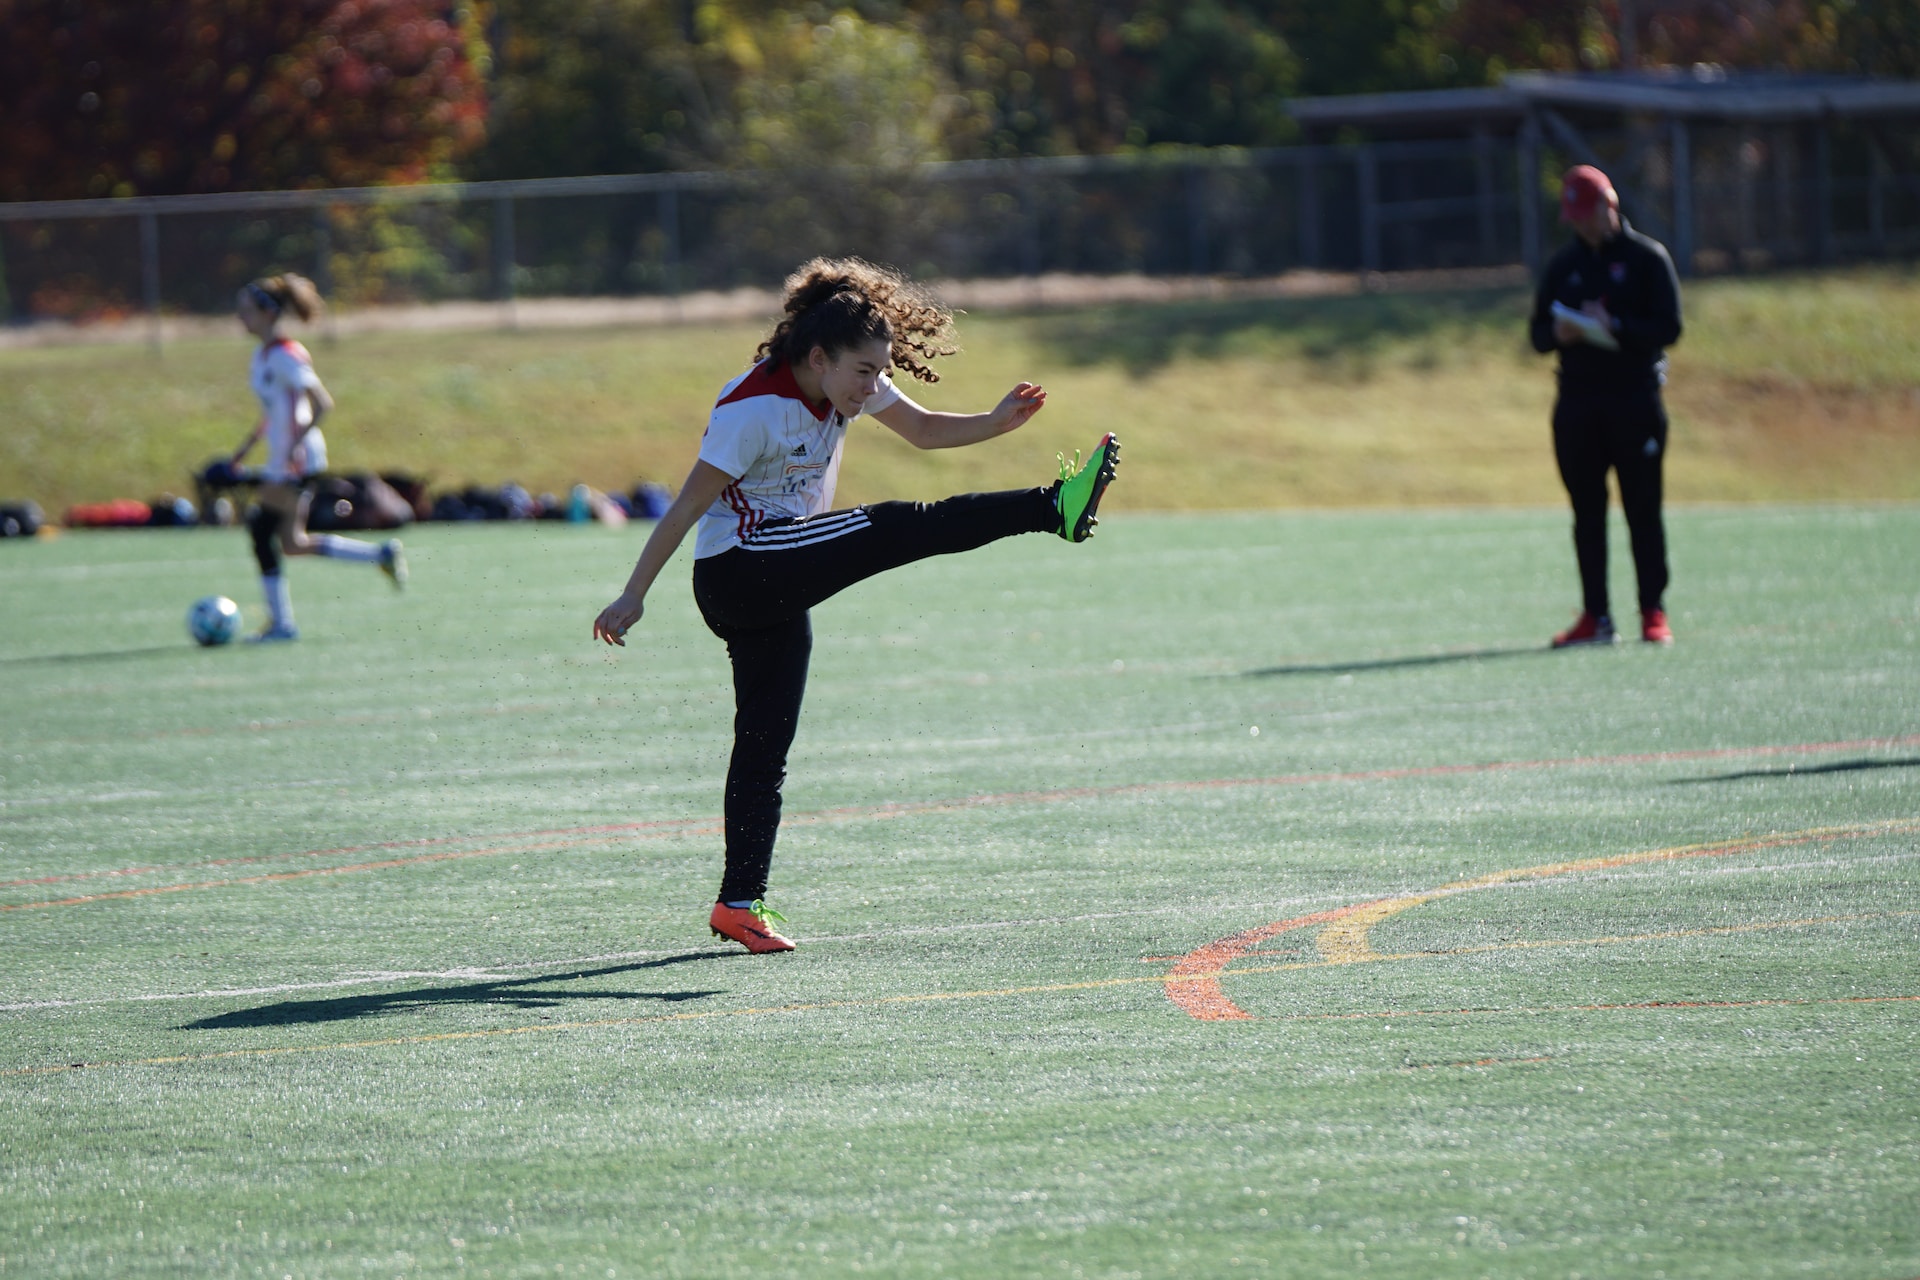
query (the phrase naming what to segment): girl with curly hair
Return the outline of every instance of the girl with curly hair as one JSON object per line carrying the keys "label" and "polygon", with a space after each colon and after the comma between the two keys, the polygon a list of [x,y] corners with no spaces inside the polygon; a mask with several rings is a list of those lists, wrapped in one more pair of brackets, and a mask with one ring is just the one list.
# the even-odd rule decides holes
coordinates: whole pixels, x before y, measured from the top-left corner
{"label": "girl with curly hair", "polygon": [[312,493],[307,481],[326,468],[325,443],[317,424],[335,403],[318,377],[305,346],[281,333],[282,320],[289,313],[308,321],[319,314],[323,303],[312,281],[290,273],[258,279],[242,287],[236,299],[236,315],[245,330],[261,342],[251,363],[250,384],[262,406],[262,415],[227,463],[227,476],[234,476],[255,444],[265,439],[268,454],[254,504],[246,516],[271,620],[254,641],[289,641],[299,638],[281,556],[315,555],[375,565],[399,587],[406,581],[407,565],[398,538],[375,544],[332,534],[310,536],[306,528]]}
{"label": "girl with curly hair", "polygon": [[1104,434],[1086,465],[1060,463],[1060,478],[1045,488],[959,495],[934,503],[884,502],[830,510],[848,423],[864,413],[922,449],[959,447],[1001,436],[1027,423],[1046,403],[1042,387],[1020,382],[989,412],[960,414],[927,410],[899,391],[886,372],[895,366],[928,383],[938,380],[928,361],[954,353],[951,313],[898,274],[857,259],[806,262],[786,283],[783,317],[758,349],[756,363],[722,389],[686,483],[652,532],[622,594],[594,620],[594,638],[619,646],[641,617],[646,593],[687,533],[697,525],[693,589],[703,619],[728,647],[736,697],[735,738],[724,795],[725,871],[709,927],[755,953],[792,950],[764,896],[780,814],[787,755],[796,730],[811,649],[810,608],[867,577],[931,556],[966,551],[1018,533],[1051,533],[1077,543],[1091,536],[1099,503],[1118,463],[1118,439]]}

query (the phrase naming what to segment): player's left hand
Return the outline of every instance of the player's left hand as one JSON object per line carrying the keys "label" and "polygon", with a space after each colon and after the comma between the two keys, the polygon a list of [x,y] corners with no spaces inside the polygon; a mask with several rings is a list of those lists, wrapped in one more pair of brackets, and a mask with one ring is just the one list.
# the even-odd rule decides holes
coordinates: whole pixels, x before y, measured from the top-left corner
{"label": "player's left hand", "polygon": [[999,433],[1010,432],[1022,426],[1044,407],[1046,396],[1044,388],[1036,384],[1021,382],[1007,393],[991,413],[991,420]]}
{"label": "player's left hand", "polygon": [[1583,303],[1581,309],[1584,314],[1594,317],[1605,328],[1609,331],[1613,329],[1612,318],[1603,300],[1593,299]]}
{"label": "player's left hand", "polygon": [[644,611],[643,603],[624,594],[603,609],[594,622],[593,637],[610,645],[625,647],[625,636],[634,624],[638,622]]}

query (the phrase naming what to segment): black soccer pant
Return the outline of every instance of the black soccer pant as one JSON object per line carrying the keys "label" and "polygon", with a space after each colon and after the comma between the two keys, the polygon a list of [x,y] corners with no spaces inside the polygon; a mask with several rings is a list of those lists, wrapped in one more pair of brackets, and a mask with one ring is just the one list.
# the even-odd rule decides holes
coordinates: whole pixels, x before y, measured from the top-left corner
{"label": "black soccer pant", "polygon": [[1663,468],[1669,423],[1657,391],[1603,396],[1563,392],[1556,403],[1552,421],[1556,460],[1573,508],[1573,535],[1586,612],[1597,617],[1609,614],[1606,472],[1614,471],[1628,528],[1637,578],[1639,604],[1643,614],[1660,608],[1669,579],[1662,511]]}
{"label": "black soccer pant", "polygon": [[750,531],[742,545],[694,562],[694,597],[709,628],[728,645],[736,698],[735,733],[724,802],[726,862],[719,900],[736,901],[764,897],[780,815],[787,757],[797,727],[811,648],[810,607],[877,573],[932,556],[967,551],[1015,534],[1058,531],[1061,519],[1048,489],[958,495],[935,503],[886,502],[800,519],[771,520]]}

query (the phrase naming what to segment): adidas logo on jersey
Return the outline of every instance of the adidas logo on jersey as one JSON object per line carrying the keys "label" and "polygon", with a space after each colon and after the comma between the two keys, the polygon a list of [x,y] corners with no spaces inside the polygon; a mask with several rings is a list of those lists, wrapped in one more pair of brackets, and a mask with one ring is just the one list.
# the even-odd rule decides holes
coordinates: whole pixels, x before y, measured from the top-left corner
{"label": "adidas logo on jersey", "polygon": [[804,442],[796,445],[791,455],[792,457],[803,458],[808,456],[808,451]]}

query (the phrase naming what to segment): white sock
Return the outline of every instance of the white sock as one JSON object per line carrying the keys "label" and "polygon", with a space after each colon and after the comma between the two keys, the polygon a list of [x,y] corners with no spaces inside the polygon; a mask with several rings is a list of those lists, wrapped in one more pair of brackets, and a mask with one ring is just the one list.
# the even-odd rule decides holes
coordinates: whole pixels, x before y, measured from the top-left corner
{"label": "white sock", "polygon": [[262,575],[263,594],[271,615],[273,627],[280,629],[291,629],[295,626],[289,586],[283,574]]}
{"label": "white sock", "polygon": [[384,549],[378,544],[370,543],[331,534],[320,534],[313,539],[314,545],[322,556],[364,563],[378,563],[382,558]]}

